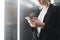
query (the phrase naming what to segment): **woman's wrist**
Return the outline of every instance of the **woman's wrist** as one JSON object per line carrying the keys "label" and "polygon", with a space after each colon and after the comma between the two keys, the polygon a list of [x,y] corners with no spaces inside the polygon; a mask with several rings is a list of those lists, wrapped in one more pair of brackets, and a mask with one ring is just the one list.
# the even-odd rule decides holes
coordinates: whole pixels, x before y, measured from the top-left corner
{"label": "woman's wrist", "polygon": [[43,23],[42,27],[46,26],[45,25],[45,23]]}

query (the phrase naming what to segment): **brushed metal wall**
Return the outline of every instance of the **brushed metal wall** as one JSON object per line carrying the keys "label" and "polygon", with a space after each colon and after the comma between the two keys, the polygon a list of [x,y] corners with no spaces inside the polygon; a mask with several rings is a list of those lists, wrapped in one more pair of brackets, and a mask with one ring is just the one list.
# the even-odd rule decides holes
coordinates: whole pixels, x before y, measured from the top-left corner
{"label": "brushed metal wall", "polygon": [[4,36],[5,34],[4,38],[6,39],[3,40],[17,40],[17,0],[5,0],[5,28],[4,26],[5,30]]}

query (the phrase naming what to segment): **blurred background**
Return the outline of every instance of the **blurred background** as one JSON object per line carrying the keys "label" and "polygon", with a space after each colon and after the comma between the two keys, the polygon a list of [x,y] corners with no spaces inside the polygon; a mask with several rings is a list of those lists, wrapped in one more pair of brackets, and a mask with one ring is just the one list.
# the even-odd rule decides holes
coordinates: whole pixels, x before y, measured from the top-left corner
{"label": "blurred background", "polygon": [[[39,10],[39,5],[37,1],[39,0],[20,0],[20,40],[32,40],[32,34],[31,29],[28,23],[25,19],[25,18],[27,15],[28,14],[30,13],[28,12],[37,11],[38,8]],[[56,6],[60,7],[60,0],[50,0],[52,1],[50,2]]]}
{"label": "blurred background", "polygon": [[5,33],[4,31],[5,35],[5,40],[17,40],[17,0],[5,0],[5,31],[4,29]]}
{"label": "blurred background", "polygon": [[[17,8],[17,1],[19,0],[5,0],[5,31],[4,29],[5,33],[5,40],[17,40],[17,13],[18,9],[17,11],[18,6]],[[32,34],[31,29],[26,19],[25,18],[29,12],[37,11],[38,8],[39,10],[39,5],[37,1],[38,0],[20,0],[20,40],[32,40]],[[55,5],[55,6],[59,6],[60,8],[60,0],[51,0],[51,3]]]}

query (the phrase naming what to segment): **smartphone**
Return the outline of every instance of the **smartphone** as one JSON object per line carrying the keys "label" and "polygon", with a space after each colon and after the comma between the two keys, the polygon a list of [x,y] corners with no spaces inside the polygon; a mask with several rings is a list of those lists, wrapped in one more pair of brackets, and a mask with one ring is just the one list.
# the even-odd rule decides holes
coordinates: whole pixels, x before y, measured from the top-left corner
{"label": "smartphone", "polygon": [[30,20],[32,18],[29,17],[25,17],[26,20]]}

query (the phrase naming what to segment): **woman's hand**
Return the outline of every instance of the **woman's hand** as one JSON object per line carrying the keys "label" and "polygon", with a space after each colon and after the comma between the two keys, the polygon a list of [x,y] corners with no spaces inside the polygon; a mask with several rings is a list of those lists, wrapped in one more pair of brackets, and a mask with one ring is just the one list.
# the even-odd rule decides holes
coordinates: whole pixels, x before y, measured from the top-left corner
{"label": "woman's hand", "polygon": [[37,27],[35,25],[35,21],[34,23],[32,19],[27,21],[29,22],[27,23],[29,23],[31,27]]}
{"label": "woman's hand", "polygon": [[34,17],[32,18],[34,19],[28,20],[28,24],[29,23],[31,27],[41,27],[45,26],[45,23],[41,22],[38,18]]}

